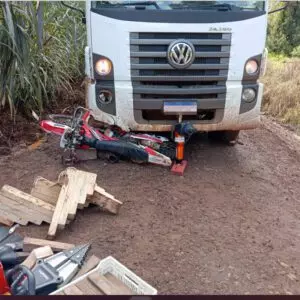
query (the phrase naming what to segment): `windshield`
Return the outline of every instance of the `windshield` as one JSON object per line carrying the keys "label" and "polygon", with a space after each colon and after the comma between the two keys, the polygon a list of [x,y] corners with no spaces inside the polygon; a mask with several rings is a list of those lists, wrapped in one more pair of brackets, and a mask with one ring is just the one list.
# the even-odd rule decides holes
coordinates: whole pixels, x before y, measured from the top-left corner
{"label": "windshield", "polygon": [[121,1],[92,1],[92,8],[111,8],[134,9],[139,9],[144,10],[148,9],[171,10],[207,10],[230,11],[264,11],[265,1],[224,1],[220,0],[214,1],[196,1],[198,0],[190,1],[186,0],[180,1],[175,0],[171,1],[160,1],[128,0]]}

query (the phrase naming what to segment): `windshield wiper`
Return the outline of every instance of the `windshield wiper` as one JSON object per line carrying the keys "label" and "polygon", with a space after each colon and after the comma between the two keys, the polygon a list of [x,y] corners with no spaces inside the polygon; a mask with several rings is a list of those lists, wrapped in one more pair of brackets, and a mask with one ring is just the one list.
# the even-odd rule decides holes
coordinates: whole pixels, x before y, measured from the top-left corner
{"label": "windshield wiper", "polygon": [[135,6],[137,8],[141,9],[145,9],[146,6],[154,6],[157,8],[155,9],[160,9],[160,7],[157,3],[156,1],[138,1],[134,2],[125,2],[119,5],[124,6]]}
{"label": "windshield wiper", "polygon": [[216,8],[220,11],[226,11],[241,10],[241,8],[235,5],[227,3],[220,3],[212,5],[212,7]]}

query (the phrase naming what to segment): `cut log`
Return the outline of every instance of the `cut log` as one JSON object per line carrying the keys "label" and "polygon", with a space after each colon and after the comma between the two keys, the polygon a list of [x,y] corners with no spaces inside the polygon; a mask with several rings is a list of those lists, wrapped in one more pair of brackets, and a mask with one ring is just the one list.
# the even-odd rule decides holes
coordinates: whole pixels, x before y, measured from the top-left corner
{"label": "cut log", "polygon": [[53,253],[52,249],[48,246],[44,246],[44,247],[37,248],[33,250],[32,250],[30,254],[22,264],[30,269],[32,269],[35,265],[37,261],[37,260],[49,257],[49,256],[53,255]]}
{"label": "cut log", "polygon": [[79,271],[74,279],[76,279],[87,273],[92,270],[96,267],[97,267],[100,261],[100,260],[97,256],[93,255],[92,255]]}
{"label": "cut log", "polygon": [[50,246],[53,251],[56,252],[65,251],[63,250],[68,250],[75,247],[75,245],[71,244],[52,241],[40,239],[35,238],[25,237],[23,243],[23,251],[28,252],[30,252],[37,247]]}

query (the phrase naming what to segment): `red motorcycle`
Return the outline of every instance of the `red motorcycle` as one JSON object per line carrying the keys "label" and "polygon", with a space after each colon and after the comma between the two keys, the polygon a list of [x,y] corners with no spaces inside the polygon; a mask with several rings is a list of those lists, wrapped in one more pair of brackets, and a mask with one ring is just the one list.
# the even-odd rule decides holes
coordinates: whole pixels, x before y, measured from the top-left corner
{"label": "red motorcycle", "polygon": [[95,128],[89,124],[90,116],[90,111],[82,107],[75,108],[73,116],[67,115],[49,115],[49,120],[44,120],[40,121],[40,125],[43,130],[48,133],[52,133],[61,136],[60,147],[70,154],[68,157],[63,156],[63,164],[72,164],[78,162],[79,160],[76,154],[76,149],[96,149],[98,158],[106,157],[111,162],[117,162],[121,159],[129,159],[134,162],[139,163],[150,163],[165,166],[171,166],[172,160],[176,154],[176,147],[175,143],[164,137],[145,134],[132,133],[124,131],[118,126],[105,124],[100,128]]}

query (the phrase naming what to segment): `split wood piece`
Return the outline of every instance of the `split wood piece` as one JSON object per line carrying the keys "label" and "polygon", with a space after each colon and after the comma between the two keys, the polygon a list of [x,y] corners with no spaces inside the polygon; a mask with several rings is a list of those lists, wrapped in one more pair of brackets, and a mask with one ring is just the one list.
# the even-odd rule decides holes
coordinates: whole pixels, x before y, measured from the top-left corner
{"label": "split wood piece", "polygon": [[115,286],[104,276],[95,271],[96,272],[94,272],[88,276],[88,279],[102,292],[106,295],[122,295],[122,292]]}
{"label": "split wood piece", "polygon": [[66,172],[60,174],[59,180],[62,184],[63,183],[58,199],[54,212],[51,223],[49,228],[47,237],[48,239],[52,239],[55,237],[59,222],[62,223],[62,219],[65,217],[65,222],[67,219],[67,214],[65,214],[64,209],[66,212],[67,208],[68,202],[67,194],[68,196],[69,184],[69,179],[67,176]]}
{"label": "split wood piece", "polygon": [[22,264],[30,269],[31,269],[35,266],[36,262],[40,259],[46,258],[52,255],[53,255],[53,253],[52,249],[48,246],[44,246],[44,247],[37,248],[31,251],[30,255],[27,258]]}
{"label": "split wood piece", "polygon": [[71,244],[52,241],[40,239],[35,238],[25,237],[23,243],[23,251],[28,252],[32,251],[33,250],[38,247],[48,246],[51,247],[54,252],[59,252],[61,251],[68,250],[75,247],[75,245]]}
{"label": "split wood piece", "polygon": [[21,225],[27,225],[28,223],[28,217],[26,218],[23,213],[22,210],[19,205],[18,205],[14,207],[12,202],[8,201],[9,199],[5,197],[0,194],[0,208],[1,206],[0,213],[1,217],[2,217],[14,223],[17,223]]}
{"label": "split wood piece", "polygon": [[76,279],[87,273],[97,267],[100,262],[100,260],[97,256],[93,255],[92,255],[79,271],[74,279]]}
{"label": "split wood piece", "polygon": [[69,192],[71,193],[69,199],[70,203],[68,211],[68,218],[70,219],[74,219],[76,214],[77,208],[84,208],[86,203],[87,197],[87,195],[90,195],[94,193],[94,188],[96,183],[96,179],[97,175],[93,173],[90,173],[82,171],[76,170],[76,173],[71,175],[71,176],[75,176],[75,182],[74,188]]}
{"label": "split wood piece", "polygon": [[103,293],[94,285],[86,278],[84,278],[84,279],[76,283],[75,286],[79,288],[84,294],[85,295],[102,295]]}
{"label": "split wood piece", "polygon": [[17,223],[21,225],[27,225],[29,221],[35,224],[40,225],[42,222],[40,216],[37,216],[37,213],[26,206],[26,205],[22,204],[4,196],[0,193],[0,215],[5,218],[15,223]]}
{"label": "split wood piece", "polygon": [[107,273],[103,275],[123,294],[121,295],[134,295],[133,291],[127,286],[119,279],[116,277],[111,273]]}
{"label": "split wood piece", "polygon": [[64,294],[67,295],[84,295],[83,291],[78,288],[77,286],[73,285],[69,286],[64,289]]}
{"label": "split wood piece", "polygon": [[2,216],[0,216],[0,224],[10,227],[15,223],[13,221]]}
{"label": "split wood piece", "polygon": [[[76,171],[78,171],[74,168],[68,168],[63,172],[66,183],[67,182],[65,194],[63,191],[63,195],[64,199],[62,208],[59,214],[57,225],[59,229],[64,229],[66,222],[68,218],[69,212],[72,208],[75,203],[77,209],[77,202],[74,198],[75,195],[73,193],[75,189],[77,191],[76,185],[77,185]],[[61,197],[62,190],[61,188],[61,192],[59,198]]]}
{"label": "split wood piece", "polygon": [[[1,194],[10,199],[28,208],[23,211],[23,215],[27,215],[27,210],[30,211],[30,210],[35,212],[36,218],[40,218],[41,221],[44,221],[48,223],[51,223],[53,212],[55,207],[29,194],[23,192],[15,188],[8,185],[4,185],[1,190]],[[31,221],[30,218],[29,221]]]}
{"label": "split wood piece", "polygon": [[100,186],[96,185],[95,188],[95,192],[93,197],[89,199],[89,202],[99,206],[104,209],[114,214],[118,214],[119,211],[121,206],[123,203],[120,201],[114,198],[114,196],[108,193],[102,188]]}
{"label": "split wood piece", "polygon": [[42,177],[37,177],[35,180],[34,184],[31,191],[31,195],[36,197],[42,200],[55,206],[57,202],[60,193],[61,187],[59,183],[50,181]]}
{"label": "split wood piece", "polygon": [[67,295],[63,292],[65,291],[61,291],[55,294],[56,295],[63,295],[61,296]]}

